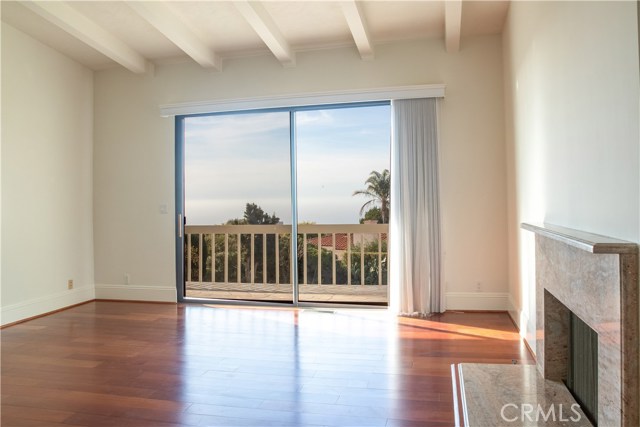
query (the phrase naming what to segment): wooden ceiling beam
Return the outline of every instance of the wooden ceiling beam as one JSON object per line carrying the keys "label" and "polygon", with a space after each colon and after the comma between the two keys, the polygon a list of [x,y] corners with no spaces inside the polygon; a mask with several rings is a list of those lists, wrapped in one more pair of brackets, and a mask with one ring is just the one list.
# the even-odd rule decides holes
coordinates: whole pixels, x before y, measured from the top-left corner
{"label": "wooden ceiling beam", "polygon": [[370,39],[367,22],[361,7],[360,3],[354,0],[340,2],[343,12],[361,57],[364,60],[370,60],[374,59],[374,49]]}
{"label": "wooden ceiling beam", "polygon": [[128,5],[132,9],[141,17],[184,52],[202,67],[221,71],[221,61],[214,51],[187,26],[183,21],[179,19],[167,4],[163,2],[150,2],[128,1]]}
{"label": "wooden ceiling beam", "polygon": [[65,2],[59,1],[24,1],[23,5],[38,15],[70,34],[76,38],[134,73],[145,73],[153,69],[153,65],[140,54],[115,36],[101,27],[84,15]]}
{"label": "wooden ceiling beam", "polygon": [[286,67],[291,67],[295,66],[295,54],[287,41],[261,2],[257,1],[234,1],[233,4],[271,51],[278,60]]}
{"label": "wooden ceiling beam", "polygon": [[458,52],[460,48],[461,29],[462,7],[462,0],[445,0],[445,41],[446,51],[451,53]]}

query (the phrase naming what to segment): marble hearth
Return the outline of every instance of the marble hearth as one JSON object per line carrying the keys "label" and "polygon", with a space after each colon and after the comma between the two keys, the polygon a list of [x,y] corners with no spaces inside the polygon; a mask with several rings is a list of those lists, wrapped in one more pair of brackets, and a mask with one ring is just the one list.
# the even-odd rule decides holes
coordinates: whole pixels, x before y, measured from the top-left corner
{"label": "marble hearth", "polygon": [[[551,225],[522,224],[524,229],[534,232],[536,236],[536,366],[461,364],[453,372],[455,402],[456,386],[460,388],[462,411],[465,426],[503,425],[570,426],[588,426],[592,424],[582,414],[575,420],[562,420],[555,411],[564,408],[571,408],[575,401],[565,386],[569,361],[569,317],[571,311],[597,333],[597,425],[607,427],[619,426],[636,427],[640,425],[638,405],[639,387],[638,244]],[[526,406],[546,411],[541,415],[555,415],[547,420],[538,418],[534,422],[507,412],[521,410]]]}

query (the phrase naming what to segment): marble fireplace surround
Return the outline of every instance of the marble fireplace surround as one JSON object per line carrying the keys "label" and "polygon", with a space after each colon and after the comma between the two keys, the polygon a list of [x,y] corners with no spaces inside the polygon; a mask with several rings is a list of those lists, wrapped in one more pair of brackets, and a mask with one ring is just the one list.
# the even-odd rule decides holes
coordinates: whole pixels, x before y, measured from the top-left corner
{"label": "marble fireplace surround", "polygon": [[639,426],[640,422],[638,407],[639,385],[639,367],[638,244],[547,224],[525,224],[521,227],[536,234],[536,315],[537,331],[536,346],[537,369],[546,380],[563,381],[567,377],[569,309],[598,333],[598,426]]}

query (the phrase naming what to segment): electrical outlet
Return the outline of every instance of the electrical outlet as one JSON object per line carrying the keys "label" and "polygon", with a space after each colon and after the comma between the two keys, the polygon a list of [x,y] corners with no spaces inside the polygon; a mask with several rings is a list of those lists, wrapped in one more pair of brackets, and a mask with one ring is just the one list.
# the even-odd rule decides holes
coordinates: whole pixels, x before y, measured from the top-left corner
{"label": "electrical outlet", "polygon": [[478,292],[482,292],[482,282],[477,282],[476,285],[476,291]]}
{"label": "electrical outlet", "polygon": [[130,275],[129,273],[125,273],[124,276],[125,285],[129,285],[130,283]]}
{"label": "electrical outlet", "polygon": [[74,285],[74,283],[72,279],[69,279],[68,282],[68,288],[69,290],[73,289]]}

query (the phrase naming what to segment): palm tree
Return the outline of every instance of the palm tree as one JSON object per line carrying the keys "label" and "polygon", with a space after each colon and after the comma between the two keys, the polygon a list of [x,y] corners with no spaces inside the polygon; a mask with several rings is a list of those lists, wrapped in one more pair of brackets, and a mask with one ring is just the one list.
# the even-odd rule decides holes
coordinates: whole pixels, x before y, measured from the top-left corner
{"label": "palm tree", "polygon": [[370,199],[360,208],[360,216],[369,206],[379,204],[380,206],[382,223],[388,223],[389,215],[390,185],[390,175],[388,169],[384,169],[381,173],[375,170],[370,173],[369,177],[365,182],[367,185],[366,189],[355,191],[352,195],[362,195]]}

